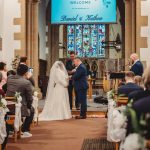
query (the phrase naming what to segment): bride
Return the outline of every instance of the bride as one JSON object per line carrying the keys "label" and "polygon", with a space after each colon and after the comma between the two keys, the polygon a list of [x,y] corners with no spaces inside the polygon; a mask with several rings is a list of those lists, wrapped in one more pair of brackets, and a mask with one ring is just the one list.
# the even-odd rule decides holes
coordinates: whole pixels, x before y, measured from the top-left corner
{"label": "bride", "polygon": [[58,120],[70,119],[71,117],[71,113],[69,104],[68,89],[67,90],[69,79],[68,74],[63,63],[60,61],[56,61],[52,67],[50,72],[49,85],[48,83],[47,95],[44,108],[42,112],[39,116],[39,120],[43,121]]}

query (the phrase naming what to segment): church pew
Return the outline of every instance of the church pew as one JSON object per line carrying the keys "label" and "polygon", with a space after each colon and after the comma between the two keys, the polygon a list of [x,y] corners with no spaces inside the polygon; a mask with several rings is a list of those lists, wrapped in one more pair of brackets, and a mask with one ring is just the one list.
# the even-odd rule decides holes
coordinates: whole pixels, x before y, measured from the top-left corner
{"label": "church pew", "polygon": [[119,96],[118,98],[117,96],[117,104],[118,106],[127,105],[128,101],[128,97],[123,97]]}
{"label": "church pew", "polygon": [[[11,102],[13,103],[10,105],[8,104],[7,108],[8,107],[11,111],[12,109],[15,110],[15,106],[16,98],[14,97],[5,97],[6,101]],[[8,113],[6,121],[8,125],[10,125],[14,127],[15,115],[9,115]],[[19,132],[18,132],[14,130],[14,134],[13,137],[15,143],[16,143],[18,138],[20,139],[21,137],[21,126],[19,129]]]}

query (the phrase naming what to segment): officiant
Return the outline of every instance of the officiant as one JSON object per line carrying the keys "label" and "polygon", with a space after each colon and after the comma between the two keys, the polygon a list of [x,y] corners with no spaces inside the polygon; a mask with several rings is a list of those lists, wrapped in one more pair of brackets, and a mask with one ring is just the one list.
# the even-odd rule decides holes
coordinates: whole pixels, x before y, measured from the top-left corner
{"label": "officiant", "polygon": [[[70,53],[70,58],[66,63],[66,69],[68,73],[69,76],[72,76],[73,75],[75,71],[74,72],[75,67],[74,62],[75,57],[75,53],[76,52],[72,51]],[[73,97],[73,90],[74,88],[72,78],[70,78],[69,83],[68,90],[69,96],[70,108],[72,111],[73,103],[72,105]],[[75,90],[75,105],[77,110],[81,109],[79,107],[79,103],[78,98]]]}

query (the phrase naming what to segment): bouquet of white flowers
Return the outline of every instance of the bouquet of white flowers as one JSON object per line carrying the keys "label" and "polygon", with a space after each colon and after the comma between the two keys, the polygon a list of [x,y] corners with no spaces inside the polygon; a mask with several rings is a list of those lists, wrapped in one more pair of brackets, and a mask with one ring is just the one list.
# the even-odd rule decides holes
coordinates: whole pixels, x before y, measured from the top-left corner
{"label": "bouquet of white flowers", "polygon": [[20,92],[16,92],[15,95],[16,103],[21,103],[22,99],[21,94]]}
{"label": "bouquet of white flowers", "polygon": [[4,98],[0,98],[0,107],[7,108],[7,102]]}

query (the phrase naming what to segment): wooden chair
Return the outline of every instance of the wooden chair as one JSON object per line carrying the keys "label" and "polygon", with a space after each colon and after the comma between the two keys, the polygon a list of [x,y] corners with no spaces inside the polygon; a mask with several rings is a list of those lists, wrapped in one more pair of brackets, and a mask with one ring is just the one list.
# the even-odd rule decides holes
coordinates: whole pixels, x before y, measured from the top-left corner
{"label": "wooden chair", "polygon": [[[15,106],[16,98],[14,97],[5,97],[5,98],[8,103],[8,107],[7,105],[8,109],[10,106],[10,109],[14,109],[15,111]],[[13,126],[14,127],[15,115],[7,115],[7,121],[6,119],[7,124]],[[21,136],[21,127],[20,127],[18,133],[17,130],[16,132],[14,128],[14,133],[13,138],[14,138],[14,142],[17,142],[18,137],[20,140]],[[9,105],[9,102],[13,102],[13,103]]]}
{"label": "wooden chair", "polygon": [[0,150],[2,150],[2,145],[0,143]]}
{"label": "wooden chair", "polygon": [[109,79],[108,79],[105,77],[103,77],[103,91],[105,92],[109,92],[111,90],[110,85],[111,84]]}
{"label": "wooden chair", "polygon": [[89,87],[88,92],[88,96],[91,101],[92,98],[93,90],[92,86],[93,80],[94,79],[90,78],[88,80]]}
{"label": "wooden chair", "polygon": [[119,96],[118,98],[117,96],[117,105],[120,106],[125,105],[126,106],[128,102],[128,97],[123,97]]}

